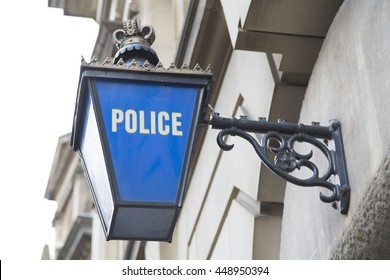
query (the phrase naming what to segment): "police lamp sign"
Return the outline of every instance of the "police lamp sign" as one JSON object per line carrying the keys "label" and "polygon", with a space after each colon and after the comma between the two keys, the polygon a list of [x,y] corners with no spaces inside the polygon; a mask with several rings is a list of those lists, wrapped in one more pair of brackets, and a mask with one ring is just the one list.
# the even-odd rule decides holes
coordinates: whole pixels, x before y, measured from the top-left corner
{"label": "police lamp sign", "polygon": [[101,118],[104,124],[104,129],[103,133],[108,145],[114,175],[115,184],[117,185],[119,200],[123,201],[158,202],[173,204],[178,198],[178,189],[182,179],[182,170],[186,168],[186,150],[193,136],[191,132],[199,96],[199,88],[193,86],[161,84],[157,85],[152,83],[111,81],[101,79],[95,82],[98,102],[101,107]]}
{"label": "police lamp sign", "polygon": [[72,135],[71,146],[78,152],[107,240],[138,240],[171,241],[174,228],[182,206],[193,151],[198,135],[201,119],[204,119],[212,82],[212,73],[198,69],[150,69],[120,65],[102,65],[94,62],[89,64],[82,63]]}

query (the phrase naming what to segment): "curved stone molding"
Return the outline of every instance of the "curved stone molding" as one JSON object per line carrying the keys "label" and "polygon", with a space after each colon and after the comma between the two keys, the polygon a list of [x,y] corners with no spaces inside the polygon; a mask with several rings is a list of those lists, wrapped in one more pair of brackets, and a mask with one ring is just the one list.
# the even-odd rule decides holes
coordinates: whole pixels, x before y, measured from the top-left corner
{"label": "curved stone molding", "polygon": [[368,259],[390,259],[390,210],[389,206],[390,196],[390,150],[389,150],[372,181],[348,227],[344,232],[339,242],[335,247],[330,255],[330,259],[353,259],[357,260]]}

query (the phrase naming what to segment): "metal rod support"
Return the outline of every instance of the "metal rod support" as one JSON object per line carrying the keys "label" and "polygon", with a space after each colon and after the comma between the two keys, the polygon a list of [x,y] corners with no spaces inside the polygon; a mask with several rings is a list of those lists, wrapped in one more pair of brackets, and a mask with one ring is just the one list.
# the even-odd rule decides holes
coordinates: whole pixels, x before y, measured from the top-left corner
{"label": "metal rod support", "polygon": [[[330,203],[337,208],[337,203],[340,203],[340,213],[347,214],[349,206],[350,194],[350,190],[340,124],[337,120],[332,120],[329,126],[321,126],[317,123],[312,123],[312,125],[294,124],[288,123],[282,119],[277,122],[270,122],[260,117],[258,121],[250,120],[245,116],[241,116],[239,119],[222,117],[217,113],[213,113],[209,123],[213,129],[221,129],[217,138],[217,142],[221,149],[228,151],[232,149],[234,145],[227,144],[224,139],[225,135],[238,136],[248,141],[253,147],[263,163],[272,171],[279,176],[294,184],[305,187],[312,187],[316,186],[325,188],[329,190],[331,194],[326,194],[320,193],[320,198],[323,202]],[[301,154],[294,149],[295,142],[302,142],[307,143],[317,148],[327,159],[328,165],[324,174],[320,174],[319,169],[316,164],[312,161],[313,150],[306,154]],[[312,172],[309,178],[303,179],[295,176],[292,172],[301,169],[299,168],[304,167]],[[263,134],[260,143],[248,133],[258,133]],[[330,149],[328,144],[330,140],[334,142],[334,148]],[[270,155],[269,151],[273,152],[274,156]],[[279,144],[275,148],[275,143]]]}
{"label": "metal rod support", "polygon": [[271,131],[277,131],[283,134],[289,135],[297,133],[304,133],[313,136],[313,137],[331,140],[333,136],[333,128],[330,126],[310,125],[286,123],[283,119],[278,122],[271,122],[264,119],[260,117],[258,121],[246,119],[248,118],[244,116],[238,119],[236,118],[230,118],[220,117],[218,113],[214,113],[211,119],[210,123],[213,129],[223,129],[227,128],[236,127],[243,130],[248,132],[261,133],[265,133]]}

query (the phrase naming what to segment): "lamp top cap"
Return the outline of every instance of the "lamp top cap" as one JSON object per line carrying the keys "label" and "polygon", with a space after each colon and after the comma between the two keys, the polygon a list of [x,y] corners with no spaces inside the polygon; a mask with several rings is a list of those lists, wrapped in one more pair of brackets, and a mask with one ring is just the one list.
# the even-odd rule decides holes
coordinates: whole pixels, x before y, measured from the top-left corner
{"label": "lamp top cap", "polygon": [[135,40],[141,43],[151,46],[155,40],[156,36],[155,31],[153,27],[149,25],[141,26],[141,21],[136,19],[131,19],[123,22],[123,29],[118,29],[113,32],[113,41],[115,46],[119,49],[130,43],[133,43]]}

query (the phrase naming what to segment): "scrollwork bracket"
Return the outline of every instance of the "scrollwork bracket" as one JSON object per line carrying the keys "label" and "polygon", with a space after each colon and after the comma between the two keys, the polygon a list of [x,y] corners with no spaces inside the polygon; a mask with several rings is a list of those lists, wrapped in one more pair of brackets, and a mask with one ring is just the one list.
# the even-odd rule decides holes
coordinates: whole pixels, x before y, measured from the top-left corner
{"label": "scrollwork bracket", "polygon": [[[340,121],[332,120],[329,126],[320,126],[317,122],[311,125],[295,124],[288,123],[282,120],[275,122],[266,121],[263,117],[256,121],[249,120],[244,116],[240,118],[225,118],[213,112],[211,120],[209,122],[213,129],[221,129],[217,137],[217,143],[222,150],[228,151],[232,149],[234,145],[228,144],[224,141],[226,135],[238,136],[246,140],[251,144],[263,163],[275,174],[296,185],[307,187],[322,187],[330,190],[330,195],[326,195],[320,192],[320,198],[322,202],[331,203],[336,209],[339,202],[340,213],[347,214],[349,206],[350,196],[350,187],[349,183],[343,144]],[[318,166],[312,161],[313,157],[313,150],[306,154],[302,154],[296,151],[294,145],[297,143],[307,143],[317,148],[323,155],[327,162],[326,170],[320,174]],[[303,179],[295,176],[294,171],[301,169],[303,167],[307,168],[311,173],[311,177]],[[259,142],[249,133],[258,133],[263,135]],[[329,148],[328,144],[331,140],[334,144],[332,149]],[[272,152],[273,156],[268,152]]]}

